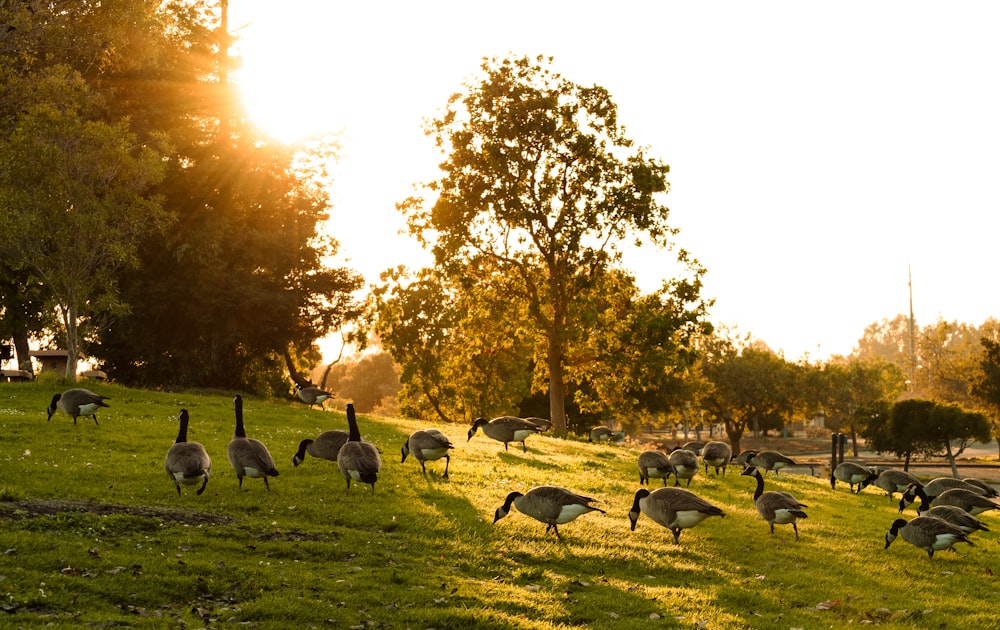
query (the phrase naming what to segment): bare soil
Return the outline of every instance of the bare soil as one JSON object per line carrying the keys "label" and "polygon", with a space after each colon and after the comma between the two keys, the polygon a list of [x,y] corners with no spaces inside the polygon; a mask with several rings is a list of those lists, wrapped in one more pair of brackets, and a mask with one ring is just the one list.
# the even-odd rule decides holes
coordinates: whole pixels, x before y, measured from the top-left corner
{"label": "bare soil", "polygon": [[193,526],[204,525],[219,525],[231,523],[234,519],[224,515],[178,508],[136,506],[90,501],[54,499],[50,500],[38,500],[4,501],[0,502],[0,517],[11,518],[29,518],[41,515],[50,515],[68,512],[90,513],[104,516],[109,515],[127,515],[179,523]]}

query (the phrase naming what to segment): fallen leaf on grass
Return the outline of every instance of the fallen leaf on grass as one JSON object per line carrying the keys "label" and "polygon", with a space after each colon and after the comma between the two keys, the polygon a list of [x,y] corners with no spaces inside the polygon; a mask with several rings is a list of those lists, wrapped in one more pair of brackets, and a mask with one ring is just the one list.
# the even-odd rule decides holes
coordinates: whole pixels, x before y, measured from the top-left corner
{"label": "fallen leaf on grass", "polygon": [[828,600],[818,604],[815,607],[816,610],[828,610],[840,605],[840,600]]}

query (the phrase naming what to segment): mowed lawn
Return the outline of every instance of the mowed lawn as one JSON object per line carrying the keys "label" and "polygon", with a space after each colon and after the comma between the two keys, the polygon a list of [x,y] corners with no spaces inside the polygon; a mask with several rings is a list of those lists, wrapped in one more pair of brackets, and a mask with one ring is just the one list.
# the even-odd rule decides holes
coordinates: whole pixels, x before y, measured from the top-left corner
{"label": "mowed lawn", "polygon": [[[45,410],[52,395],[70,385],[43,379],[29,384],[0,384],[0,627],[441,628],[838,628],[849,624],[899,628],[1000,628],[1000,514],[980,516],[993,531],[973,534],[974,543],[932,557],[900,539],[884,550],[886,532],[897,515],[897,504],[875,487],[853,496],[842,483],[833,491],[827,479],[798,475],[766,475],[766,490],[787,490],[808,506],[798,543],[790,526],[778,526],[773,537],[751,502],[755,481],[732,467],[724,477],[699,472],[689,488],[726,512],[682,533],[677,546],[669,532],[643,515],[632,533],[627,514],[639,484],[636,460],[640,448],[537,435],[508,449],[480,433],[467,442],[468,426],[359,415],[362,436],[380,449],[384,465],[374,493],[355,481],[349,490],[334,463],[309,457],[297,468],[291,462],[300,440],[328,429],[346,429],[345,409],[313,410],[291,399],[265,400],[243,396],[247,434],[267,444],[280,472],[267,492],[261,479],[245,479],[241,491],[225,454],[234,429],[233,392],[151,392],[98,383],[87,385],[111,399],[95,421],[81,416],[76,426],[62,411],[47,422]],[[559,527],[562,540],[516,509],[493,525],[494,512],[510,491],[555,484],[595,498],[600,509]],[[180,497],[163,469],[163,457],[176,436],[181,408],[190,411],[189,439],[203,443],[213,459],[213,475],[203,495],[185,486]],[[412,456],[401,464],[401,448],[409,432],[432,426],[442,429],[454,442],[449,480],[441,479],[445,461],[428,462],[425,476]]]}

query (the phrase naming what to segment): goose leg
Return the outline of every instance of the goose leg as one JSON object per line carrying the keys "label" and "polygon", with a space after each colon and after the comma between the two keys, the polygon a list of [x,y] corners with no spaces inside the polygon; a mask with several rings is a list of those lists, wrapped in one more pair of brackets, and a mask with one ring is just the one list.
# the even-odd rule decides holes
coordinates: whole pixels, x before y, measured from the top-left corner
{"label": "goose leg", "polygon": [[450,478],[448,476],[448,472],[450,464],[450,457],[451,456],[447,455],[445,456],[446,462],[446,467],[442,478],[446,479]]}

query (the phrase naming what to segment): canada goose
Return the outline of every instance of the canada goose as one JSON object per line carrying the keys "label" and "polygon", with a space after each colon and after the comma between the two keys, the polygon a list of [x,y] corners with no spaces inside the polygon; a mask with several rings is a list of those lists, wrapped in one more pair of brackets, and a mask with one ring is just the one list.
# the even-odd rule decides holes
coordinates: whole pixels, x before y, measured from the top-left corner
{"label": "canada goose", "polygon": [[439,459],[443,457],[446,459],[446,466],[442,478],[447,479],[450,462],[449,450],[455,447],[446,435],[436,428],[423,430],[418,430],[412,433],[402,448],[402,456],[401,463],[405,462],[407,456],[412,453],[420,464],[423,472],[426,474],[425,462]]}
{"label": "canada goose", "polygon": [[488,421],[481,417],[476,420],[468,433],[468,441],[472,438],[481,426],[486,436],[504,443],[505,450],[508,450],[508,443],[520,441],[524,452],[526,452],[525,440],[531,435],[541,431],[535,424],[521,418],[509,416],[502,416]]}
{"label": "canada goose", "polygon": [[750,460],[760,452],[754,449],[748,449],[740,451],[740,452],[731,460],[743,466],[744,468],[751,465]]}
{"label": "canada goose", "polygon": [[679,544],[681,530],[693,527],[712,516],[726,517],[723,511],[695,494],[682,488],[668,488],[664,487],[651,492],[644,488],[637,490],[629,515],[631,530],[635,530],[640,512],[672,532],[675,544]]}
{"label": "canada goose", "polygon": [[604,426],[598,426],[592,428],[589,433],[588,441],[593,442],[599,442],[610,439],[611,433],[611,429]]}
{"label": "canada goose", "polygon": [[697,455],[693,452],[689,450],[681,448],[676,448],[668,456],[669,461],[674,468],[675,486],[679,486],[679,480],[682,478],[687,479],[687,485],[689,488],[691,480],[697,473],[699,469],[699,464]]}
{"label": "canada goose", "polygon": [[[874,482],[878,476],[869,469],[854,462],[841,462],[834,470],[830,478],[831,489],[835,489],[836,481],[839,480],[843,482],[849,483],[851,492],[859,493],[868,485]],[[857,490],[855,491],[855,485],[857,485]]]}
{"label": "canada goose", "polygon": [[899,505],[899,512],[902,513],[909,504],[913,502],[919,497],[922,501],[923,509],[918,509],[918,513],[925,511],[930,504],[944,491],[957,488],[967,490],[979,494],[983,494],[979,487],[956,478],[948,477],[938,477],[925,484],[917,483],[910,483],[902,493]]}
{"label": "canada goose", "polygon": [[303,462],[307,453],[313,457],[335,462],[341,447],[348,441],[349,435],[347,431],[339,430],[328,430],[322,432],[314,439],[303,439],[300,443],[297,451],[293,457],[293,465],[297,467]]}
{"label": "canada goose", "polygon": [[920,484],[919,479],[907,472],[895,469],[888,469],[881,472],[872,484],[884,490],[888,493],[889,500],[892,501],[894,492],[903,493],[910,484],[915,483]]}
{"label": "canada goose", "polygon": [[707,476],[709,466],[714,466],[717,477],[721,468],[724,477],[726,469],[732,458],[732,452],[731,448],[727,443],[719,441],[711,441],[705,444],[701,452],[702,461],[705,468],[705,473]]}
{"label": "canada goose", "polygon": [[701,455],[702,450],[706,443],[699,441],[689,441],[682,445],[681,448],[692,452],[697,455]]}
{"label": "canada goose", "polygon": [[777,476],[779,470],[788,466],[794,466],[795,462],[790,458],[777,451],[764,450],[759,452],[749,460],[754,467],[766,471],[773,470]]}
{"label": "canada goose", "polygon": [[343,446],[338,455],[338,468],[345,477],[348,491],[352,480],[363,482],[371,485],[372,495],[375,491],[375,486],[382,463],[378,450],[373,444],[361,440],[353,404],[348,404],[346,410],[349,427],[349,439]]}
{"label": "canada goose", "polygon": [[542,432],[548,431],[552,428],[553,424],[550,420],[538,417],[527,417],[523,419],[535,425]]}
{"label": "canada goose", "polygon": [[598,426],[592,428],[589,435],[589,441],[594,442],[611,441],[613,433],[611,429],[605,426]]}
{"label": "canada goose", "polygon": [[939,518],[948,522],[954,525],[968,535],[977,531],[989,531],[989,528],[977,518],[959,507],[948,505],[934,506],[922,515],[926,516]]}
{"label": "canada goose", "polygon": [[[944,491],[933,500],[934,506],[947,505],[958,507],[973,515],[976,515],[991,510],[1000,509],[1000,504],[975,492],[959,488],[954,488],[949,490]],[[918,510],[919,514],[931,507],[926,503],[922,503]]]}
{"label": "canada goose", "polygon": [[663,479],[663,485],[666,486],[666,479],[674,472],[674,468],[666,454],[661,451],[655,450],[648,450],[641,453],[638,457],[638,465],[640,477],[640,484],[645,485],[651,477],[659,477]]}
{"label": "canada goose", "polygon": [[308,404],[310,409],[314,404],[318,404],[322,410],[324,401],[330,398],[333,395],[315,386],[311,386],[303,387],[297,384],[295,388],[296,393],[299,399]]}
{"label": "canada goose", "polygon": [[887,549],[897,536],[901,536],[907,542],[926,551],[932,559],[935,551],[945,549],[950,549],[955,543],[964,542],[973,545],[960,528],[942,519],[925,516],[918,516],[908,522],[901,518],[895,520],[885,538],[885,549]]}
{"label": "canada goose", "polygon": [[755,466],[750,466],[743,470],[740,476],[752,476],[756,478],[757,484],[754,496],[754,502],[760,515],[770,526],[771,533],[774,534],[774,524],[793,524],[796,540],[800,539],[796,521],[800,518],[807,518],[806,514],[802,509],[809,506],[802,504],[791,494],[783,491],[772,491],[764,492],[764,478]]}
{"label": "canada goose", "polygon": [[179,429],[177,437],[173,445],[169,448],[164,461],[164,466],[168,475],[175,484],[179,497],[181,493],[181,484],[188,485],[194,485],[201,481],[201,487],[196,491],[196,495],[201,495],[205,489],[211,472],[211,460],[203,445],[194,441],[187,441],[187,432],[189,424],[189,412],[185,409],[181,409],[179,417]]}
{"label": "canada goose", "polygon": [[987,498],[995,498],[1000,497],[1000,493],[992,486],[977,478],[965,478],[964,481],[981,489]]}
{"label": "canada goose", "polygon": [[227,451],[229,461],[237,475],[241,490],[243,477],[258,478],[263,478],[267,490],[269,491],[268,477],[280,475],[266,446],[258,440],[246,436],[243,417],[243,400],[241,395],[236,395],[234,399],[236,422],[235,434],[228,446]]}
{"label": "canada goose", "polygon": [[556,536],[561,540],[557,525],[567,523],[586,513],[594,511],[605,513],[605,511],[592,505],[594,499],[580,495],[561,487],[553,486],[539,486],[531,489],[526,493],[512,492],[507,496],[503,505],[496,509],[494,524],[509,514],[512,504],[521,512],[547,525],[546,534],[551,529],[555,531]]}
{"label": "canada goose", "polygon": [[58,408],[72,417],[75,425],[79,416],[91,416],[98,425],[96,410],[101,407],[110,407],[104,401],[110,399],[85,388],[74,388],[65,391],[61,394],[54,394],[47,410],[49,421]]}

